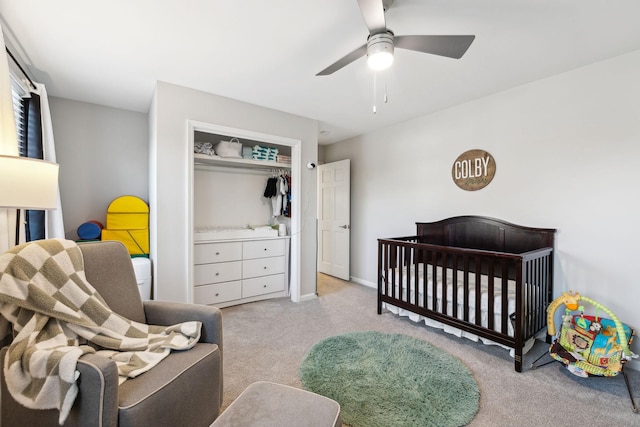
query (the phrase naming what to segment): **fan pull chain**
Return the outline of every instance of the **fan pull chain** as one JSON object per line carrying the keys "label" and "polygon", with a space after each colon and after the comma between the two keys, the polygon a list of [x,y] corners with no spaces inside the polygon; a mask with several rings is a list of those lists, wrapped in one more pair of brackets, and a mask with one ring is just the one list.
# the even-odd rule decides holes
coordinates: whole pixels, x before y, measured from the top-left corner
{"label": "fan pull chain", "polygon": [[375,115],[377,112],[376,105],[377,93],[377,81],[376,76],[377,78],[377,74],[374,70],[373,77],[373,114]]}
{"label": "fan pull chain", "polygon": [[388,103],[388,99],[387,84],[387,75],[385,72],[384,79],[384,102],[385,104]]}
{"label": "fan pull chain", "polygon": [[384,76],[384,102],[385,104],[389,102],[389,97],[387,94],[387,73],[385,73]]}
{"label": "fan pull chain", "polygon": [[[374,72],[373,81],[373,105],[372,110],[373,114],[377,114],[377,105],[376,107],[377,99],[377,72]],[[386,105],[388,102],[388,94],[387,77],[386,72],[383,77],[384,79],[384,87],[383,100]]]}

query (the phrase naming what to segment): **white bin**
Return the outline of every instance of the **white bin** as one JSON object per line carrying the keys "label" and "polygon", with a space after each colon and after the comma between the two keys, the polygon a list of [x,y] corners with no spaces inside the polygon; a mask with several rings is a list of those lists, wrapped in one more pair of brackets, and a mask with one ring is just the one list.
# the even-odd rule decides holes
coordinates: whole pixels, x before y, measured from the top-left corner
{"label": "white bin", "polygon": [[133,257],[132,261],[138,287],[143,301],[150,300],[151,298],[151,268],[150,259],[143,257]]}

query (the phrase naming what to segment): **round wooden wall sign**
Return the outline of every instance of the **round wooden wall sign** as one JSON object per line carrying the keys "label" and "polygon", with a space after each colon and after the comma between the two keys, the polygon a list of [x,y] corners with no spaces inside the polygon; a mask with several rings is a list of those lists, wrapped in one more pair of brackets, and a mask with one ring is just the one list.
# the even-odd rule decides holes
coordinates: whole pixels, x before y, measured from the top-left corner
{"label": "round wooden wall sign", "polygon": [[452,176],[453,180],[457,186],[464,190],[471,191],[479,190],[487,186],[493,180],[496,170],[496,164],[492,155],[484,150],[474,149],[463,153],[454,161],[452,169]]}

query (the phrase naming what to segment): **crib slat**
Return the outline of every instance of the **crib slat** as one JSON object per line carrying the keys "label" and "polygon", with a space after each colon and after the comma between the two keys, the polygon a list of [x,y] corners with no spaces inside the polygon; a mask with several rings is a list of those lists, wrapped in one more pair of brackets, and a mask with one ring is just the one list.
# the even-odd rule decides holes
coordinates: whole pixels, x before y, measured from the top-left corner
{"label": "crib slat", "polygon": [[476,256],[474,258],[474,266],[475,288],[475,324],[481,326],[482,315],[481,308],[482,308],[481,303],[482,294],[481,279],[482,263],[480,257]]}
{"label": "crib slat", "polygon": [[516,370],[522,370],[522,349],[524,344],[523,329],[523,314],[522,310],[523,306],[523,286],[526,280],[523,269],[526,263],[520,262],[516,264],[515,272],[516,284],[516,293],[515,302],[516,306],[515,315],[514,333],[515,347],[515,354],[514,358],[515,360]]}
{"label": "crib slat", "polygon": [[429,304],[427,288],[427,283],[426,278],[428,273],[429,265],[429,250],[422,250],[422,307],[426,309],[429,307]]}
{"label": "crib slat", "polygon": [[459,315],[458,314],[458,274],[459,258],[457,254],[453,254],[452,271],[453,276],[452,279],[452,311],[451,316],[457,319]]}
{"label": "crib slat", "polygon": [[502,271],[501,292],[502,296],[501,303],[501,332],[504,334],[508,334],[508,330],[509,318],[510,315],[508,305],[509,298],[508,291],[508,266],[507,262],[503,260],[501,264],[502,264]]}
{"label": "crib slat", "polygon": [[469,256],[465,255],[463,265],[463,319],[465,322],[469,322]]}
{"label": "crib slat", "polygon": [[529,329],[528,334],[538,329],[538,319],[536,314],[539,310],[540,306],[541,282],[542,282],[541,271],[542,260],[538,259],[533,260],[533,270],[531,288],[532,295],[531,296],[531,305],[529,309],[529,322],[530,326]]}
{"label": "crib slat", "polygon": [[389,262],[391,269],[391,281],[392,285],[390,289],[390,294],[392,298],[396,299],[396,290],[395,290],[397,282],[396,278],[397,274],[397,263],[396,261],[397,257],[396,253],[398,248],[394,246],[389,246]]}
{"label": "crib slat", "polygon": [[486,260],[488,264],[487,273],[488,282],[487,291],[487,311],[488,315],[487,324],[487,328],[493,330],[494,328],[495,315],[494,300],[494,278],[494,260],[487,258]]}
{"label": "crib slat", "polygon": [[[552,301],[552,288],[549,276],[552,269],[550,262],[550,257],[548,256],[543,258],[542,262],[541,281],[542,282],[541,289],[540,302],[541,300],[540,312],[544,312],[546,308]],[[541,321],[538,326],[541,329],[546,326],[546,322],[543,324]],[[544,316],[540,314],[537,317],[543,320]]]}
{"label": "crib slat", "polygon": [[[405,284],[405,274],[407,266],[405,256],[406,247],[400,246],[398,249],[399,253],[398,254],[398,269],[397,267],[398,275],[398,284]],[[403,301],[407,302],[406,296],[409,286],[408,282],[407,285],[399,286],[398,293],[398,298]]]}
{"label": "crib slat", "polygon": [[[452,255],[448,254],[443,254],[443,275],[441,283],[441,305],[440,312],[446,315],[450,315],[449,310],[449,298],[448,300],[449,290],[448,280],[449,272],[449,267],[452,261],[451,262]],[[456,288],[456,283],[453,279],[451,283],[452,291]]]}
{"label": "crib slat", "polygon": [[[430,304],[429,308],[432,310],[437,311],[437,289],[438,265],[439,253],[436,251],[432,251],[431,254],[431,265],[430,263],[432,280],[431,283],[431,295]],[[425,283],[425,288],[427,286]]]}

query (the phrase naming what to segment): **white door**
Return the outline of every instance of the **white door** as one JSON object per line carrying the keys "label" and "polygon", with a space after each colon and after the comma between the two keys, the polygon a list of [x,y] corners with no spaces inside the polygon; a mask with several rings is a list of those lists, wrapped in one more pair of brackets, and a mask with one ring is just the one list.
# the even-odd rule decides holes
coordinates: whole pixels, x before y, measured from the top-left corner
{"label": "white door", "polygon": [[337,277],[344,280],[350,280],[350,159],[340,161],[318,166],[318,271]]}

